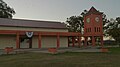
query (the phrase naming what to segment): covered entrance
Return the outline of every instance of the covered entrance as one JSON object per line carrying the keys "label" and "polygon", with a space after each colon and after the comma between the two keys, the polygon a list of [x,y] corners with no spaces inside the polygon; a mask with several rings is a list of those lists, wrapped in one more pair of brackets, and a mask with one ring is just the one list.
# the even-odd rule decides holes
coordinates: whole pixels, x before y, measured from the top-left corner
{"label": "covered entrance", "polygon": [[[80,46],[81,42],[80,44],[81,40],[81,35],[80,33],[66,32],[45,32],[39,31],[41,32],[35,31],[34,30],[34,34],[30,37],[29,38],[26,34],[26,32],[31,32],[29,31],[23,31],[9,30],[2,30],[2,32],[0,34],[5,34],[3,35],[8,34],[9,34],[9,35],[7,35],[11,37],[9,39],[10,42],[8,43],[12,45],[9,47],[14,47],[15,49],[30,48],[53,48],[51,47],[56,48],[68,47],[69,46],[68,39],[69,37],[73,37],[72,42],[73,47],[74,47],[75,41],[75,37],[77,37],[78,42],[77,40],[76,44]],[[5,40],[7,40],[6,38],[8,37],[5,37]],[[15,36],[10,36],[11,35],[13,35]],[[4,45],[7,47],[5,44]]]}
{"label": "covered entrance", "polygon": [[27,36],[20,36],[20,48],[32,48],[32,38],[28,38]]}
{"label": "covered entrance", "polygon": [[24,35],[20,35],[19,39],[20,43],[19,41],[20,46],[18,47],[23,48],[32,48],[32,40],[33,32],[26,32],[26,34]]}

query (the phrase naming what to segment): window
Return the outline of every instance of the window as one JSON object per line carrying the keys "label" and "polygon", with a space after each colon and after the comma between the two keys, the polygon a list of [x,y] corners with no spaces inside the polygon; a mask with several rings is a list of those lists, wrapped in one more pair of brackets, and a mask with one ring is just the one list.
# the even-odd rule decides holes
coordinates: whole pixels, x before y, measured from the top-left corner
{"label": "window", "polygon": [[87,34],[87,28],[85,29],[86,31]]}
{"label": "window", "polygon": [[95,32],[98,32],[96,30],[96,26],[95,28]]}
{"label": "window", "polygon": [[91,33],[91,29],[90,27],[90,31]]}
{"label": "window", "polygon": [[98,31],[98,26],[97,28],[97,33]]}
{"label": "window", "polygon": [[91,32],[91,28],[86,28],[85,31],[86,29],[86,33]]}
{"label": "window", "polygon": [[89,32],[89,29],[87,27],[87,32]]}
{"label": "window", "polygon": [[88,27],[88,31],[89,33],[89,29]]}
{"label": "window", "polygon": [[100,31],[100,26],[99,28],[99,33]]}

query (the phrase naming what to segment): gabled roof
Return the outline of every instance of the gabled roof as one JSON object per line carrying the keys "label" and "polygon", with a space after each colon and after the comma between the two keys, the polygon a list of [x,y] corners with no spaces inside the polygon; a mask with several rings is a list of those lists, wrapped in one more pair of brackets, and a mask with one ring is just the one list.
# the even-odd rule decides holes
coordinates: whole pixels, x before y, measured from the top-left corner
{"label": "gabled roof", "polygon": [[102,12],[100,12],[97,10],[92,6],[86,15],[93,14],[102,14]]}
{"label": "gabled roof", "polygon": [[63,29],[61,28],[65,29],[66,28],[65,24],[60,22],[46,21],[42,21],[30,20],[16,19],[10,19],[0,18],[0,26],[5,26],[18,27],[26,27],[39,28],[51,28],[60,29],[58,28]]}
{"label": "gabled roof", "polygon": [[88,11],[91,12],[99,12],[92,6],[90,10]]}

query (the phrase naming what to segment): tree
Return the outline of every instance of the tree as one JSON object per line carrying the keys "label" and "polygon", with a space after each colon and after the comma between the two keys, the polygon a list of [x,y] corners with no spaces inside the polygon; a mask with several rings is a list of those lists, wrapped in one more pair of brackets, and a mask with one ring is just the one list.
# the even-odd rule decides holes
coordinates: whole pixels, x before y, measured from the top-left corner
{"label": "tree", "polygon": [[2,0],[0,0],[0,18],[12,18],[15,13],[14,9],[10,7]]}
{"label": "tree", "polygon": [[68,18],[67,19],[66,23],[65,23],[67,26],[69,32],[82,32],[82,30],[84,27],[84,20],[83,22],[84,18],[84,15],[89,11],[85,10],[78,16],[72,16]]}
{"label": "tree", "polygon": [[115,18],[117,19],[111,19],[107,25],[106,23],[106,35],[109,36],[113,37],[115,39],[116,43],[120,45],[120,17]]}
{"label": "tree", "polygon": [[81,14],[81,15],[83,18],[85,14],[89,12],[86,10],[84,10]]}
{"label": "tree", "polygon": [[83,17],[79,16],[72,16],[69,18],[67,18],[66,25],[67,23],[67,27],[69,31],[70,32],[81,32],[81,30],[83,27]]}

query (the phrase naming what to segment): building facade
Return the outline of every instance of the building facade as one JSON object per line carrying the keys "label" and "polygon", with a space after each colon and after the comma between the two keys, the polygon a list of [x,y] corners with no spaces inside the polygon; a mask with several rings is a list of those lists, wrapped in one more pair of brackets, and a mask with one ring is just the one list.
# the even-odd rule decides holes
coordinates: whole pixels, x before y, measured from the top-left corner
{"label": "building facade", "polygon": [[86,15],[85,13],[84,20],[84,33],[85,41],[84,45],[87,46],[88,44],[87,45],[88,40],[88,36],[91,40],[92,46],[95,46],[97,41],[100,41],[100,45],[103,46],[103,23],[102,16],[102,12],[97,11],[93,6],[87,13]]}
{"label": "building facade", "polygon": [[103,28],[102,13],[98,11],[93,7],[92,7],[84,17],[84,32],[83,36],[79,31],[78,33],[74,32],[68,32],[68,30],[65,25],[65,24],[60,22],[44,21],[27,20],[15,19],[8,19],[0,18],[0,49],[4,49],[6,47],[13,47],[14,49],[27,48],[56,48],[69,47],[72,43],[72,47],[74,47],[77,43],[77,46],[81,47],[81,37],[83,37],[85,38],[84,42],[84,46],[87,46],[88,38],[92,39],[91,40],[92,46],[95,46],[96,44],[97,38],[101,39],[100,40],[100,45],[103,46]]}
{"label": "building facade", "polygon": [[[6,19],[0,18],[0,49],[4,49],[6,47],[13,47],[14,49],[25,48],[55,48],[68,47],[68,38],[69,36],[76,37],[80,37],[81,34],[79,33],[69,33],[66,27],[63,23],[58,22],[46,21],[38,21],[28,20],[12,19]],[[30,36],[32,37],[27,37]]]}

